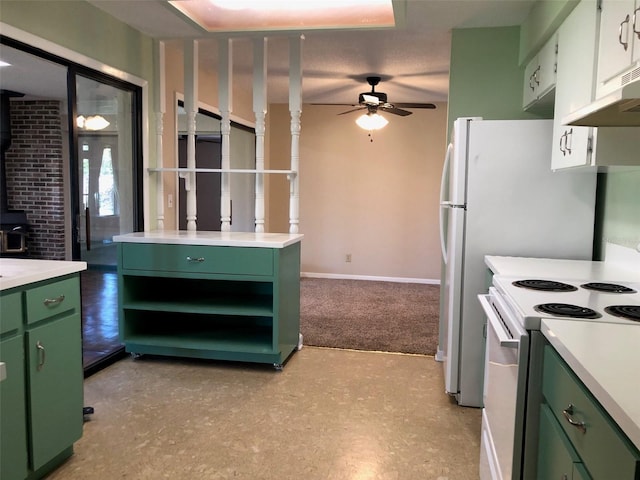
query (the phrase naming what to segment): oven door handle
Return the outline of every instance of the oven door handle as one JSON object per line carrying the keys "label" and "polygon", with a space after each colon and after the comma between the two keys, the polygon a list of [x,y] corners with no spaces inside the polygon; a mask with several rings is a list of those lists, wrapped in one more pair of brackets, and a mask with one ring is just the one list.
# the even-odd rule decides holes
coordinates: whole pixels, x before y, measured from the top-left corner
{"label": "oven door handle", "polygon": [[495,332],[498,338],[501,347],[514,348],[519,348],[519,339],[514,339],[507,331],[502,321],[500,320],[489,299],[492,295],[486,294],[477,296],[486,315],[490,325]]}

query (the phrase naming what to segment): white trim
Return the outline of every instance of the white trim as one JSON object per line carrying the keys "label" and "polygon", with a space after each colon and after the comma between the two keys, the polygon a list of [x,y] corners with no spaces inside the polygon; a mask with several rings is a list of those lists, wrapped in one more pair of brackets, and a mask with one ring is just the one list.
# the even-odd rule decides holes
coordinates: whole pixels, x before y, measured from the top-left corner
{"label": "white trim", "polygon": [[0,22],[0,30],[3,35],[35,47],[52,54],[98,71],[119,79],[140,86],[147,85],[148,81],[141,78],[105,64],[104,63],[80,53],[69,49],[53,42],[37,36],[8,24]]}
{"label": "white trim", "polygon": [[374,276],[362,275],[336,274],[328,273],[301,272],[300,276],[304,278],[346,279],[353,280],[378,281],[401,283],[412,283],[425,284],[440,285],[440,279],[429,279],[421,278],[399,277]]}
{"label": "white trim", "polygon": [[[231,121],[240,125],[250,128],[255,129],[255,122],[246,119],[233,114],[231,114],[230,117]],[[198,108],[202,109],[209,112],[217,115],[221,117],[221,112],[219,108],[208,104],[202,101],[198,101]],[[180,92],[175,92],[176,102],[181,100],[184,104],[184,94]]]}

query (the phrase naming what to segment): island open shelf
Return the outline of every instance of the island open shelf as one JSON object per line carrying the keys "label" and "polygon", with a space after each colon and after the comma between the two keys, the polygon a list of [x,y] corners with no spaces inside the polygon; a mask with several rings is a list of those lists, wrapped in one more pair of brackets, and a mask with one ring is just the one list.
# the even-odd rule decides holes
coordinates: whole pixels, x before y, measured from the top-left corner
{"label": "island open shelf", "polygon": [[146,236],[142,233],[118,236],[118,268],[120,337],[127,351],[133,354],[150,354],[264,363],[269,363],[279,368],[300,344],[299,327],[300,301],[300,235],[257,234],[254,244],[246,232],[238,235],[207,232],[186,237],[170,233],[164,237],[154,232]]}

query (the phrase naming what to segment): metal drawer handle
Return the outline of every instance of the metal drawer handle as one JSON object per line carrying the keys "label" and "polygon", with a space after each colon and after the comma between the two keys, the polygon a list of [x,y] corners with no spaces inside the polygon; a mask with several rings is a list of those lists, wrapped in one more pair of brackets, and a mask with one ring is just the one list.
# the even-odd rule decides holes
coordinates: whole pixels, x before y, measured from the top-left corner
{"label": "metal drawer handle", "polygon": [[59,296],[53,299],[48,299],[48,298],[43,301],[44,305],[47,306],[56,305],[61,303],[64,301],[65,297],[64,295],[59,295]]}
{"label": "metal drawer handle", "polygon": [[574,406],[573,404],[569,404],[567,408],[563,410],[563,414],[566,420],[573,426],[577,428],[585,435],[587,430],[585,422],[578,421],[573,418],[574,410],[573,412]]}
{"label": "metal drawer handle", "polygon": [[637,23],[636,23],[638,15],[638,14],[640,11],[640,7],[639,7],[634,11],[633,22],[633,31],[638,37],[640,40],[640,30],[638,30],[636,29]]}
{"label": "metal drawer handle", "polygon": [[186,259],[189,262],[204,262],[206,258],[202,257],[195,257],[187,256]]}
{"label": "metal drawer handle", "polygon": [[44,347],[39,340],[36,343],[36,347],[38,351],[39,360],[36,368],[39,371],[43,369],[46,358],[46,352]]}

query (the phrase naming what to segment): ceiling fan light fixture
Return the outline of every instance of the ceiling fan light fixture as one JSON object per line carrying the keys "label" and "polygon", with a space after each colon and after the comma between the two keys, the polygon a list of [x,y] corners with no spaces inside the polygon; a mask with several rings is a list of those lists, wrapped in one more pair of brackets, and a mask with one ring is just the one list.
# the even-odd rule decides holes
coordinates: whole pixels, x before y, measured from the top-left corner
{"label": "ceiling fan light fixture", "polygon": [[101,130],[105,128],[110,125],[110,122],[100,115],[96,115],[87,117],[81,115],[76,118],[76,125],[80,128],[86,130],[96,131]]}
{"label": "ceiling fan light fixture", "polygon": [[360,116],[356,121],[357,125],[361,128],[369,131],[382,129],[384,127],[388,124],[388,120],[383,117],[377,113],[368,113]]}

